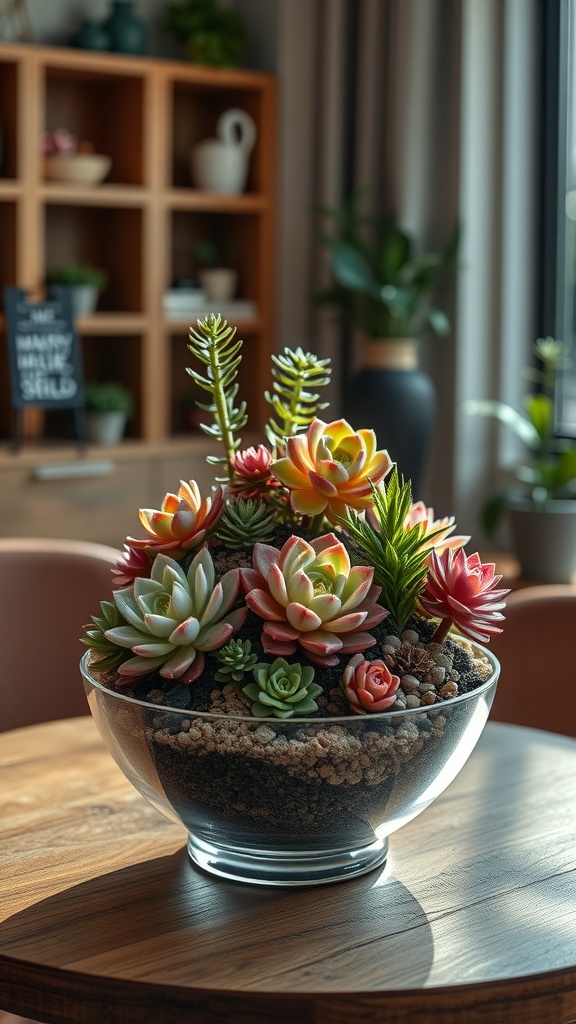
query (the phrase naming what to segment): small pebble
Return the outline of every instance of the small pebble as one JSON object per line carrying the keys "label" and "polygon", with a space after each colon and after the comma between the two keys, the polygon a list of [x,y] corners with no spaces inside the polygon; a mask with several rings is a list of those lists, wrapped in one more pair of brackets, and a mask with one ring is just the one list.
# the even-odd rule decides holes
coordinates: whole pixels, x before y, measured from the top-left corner
{"label": "small pebble", "polygon": [[401,638],[402,641],[411,644],[415,644],[419,642],[419,636],[417,632],[410,629],[402,631]]}
{"label": "small pebble", "polygon": [[412,709],[420,707],[421,701],[419,697],[414,693],[409,693],[406,698],[406,709]]}
{"label": "small pebble", "polygon": [[388,646],[394,649],[400,648],[402,642],[399,637],[394,634],[388,634],[384,639],[384,645]]}
{"label": "small pebble", "polygon": [[421,693],[421,704],[424,706],[428,706],[434,704],[436,700],[436,693],[434,689]]}
{"label": "small pebble", "polygon": [[407,694],[419,690],[421,684],[418,679],[414,676],[410,674],[406,674],[401,677],[401,684],[402,688]]}
{"label": "small pebble", "polygon": [[448,699],[457,695],[458,691],[458,686],[453,682],[449,681],[442,686],[439,692],[441,697],[444,699]]}
{"label": "small pebble", "polygon": [[446,667],[444,666],[437,665],[427,673],[427,679],[428,681],[436,686],[440,686],[444,683],[446,675]]}

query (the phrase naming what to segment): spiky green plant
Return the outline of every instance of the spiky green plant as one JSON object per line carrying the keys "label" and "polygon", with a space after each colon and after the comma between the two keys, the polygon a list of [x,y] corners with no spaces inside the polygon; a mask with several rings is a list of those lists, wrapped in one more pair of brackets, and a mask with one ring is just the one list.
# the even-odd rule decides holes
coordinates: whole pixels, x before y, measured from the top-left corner
{"label": "spiky green plant", "polygon": [[245,550],[253,547],[254,543],[266,543],[271,540],[275,527],[275,512],[268,507],[264,502],[253,499],[244,499],[240,498],[228,505],[224,513],[216,536],[231,550]]}
{"label": "spiky green plant", "polygon": [[232,639],[216,653],[216,659],[220,665],[214,676],[215,681],[226,683],[240,683],[248,672],[252,671],[258,660],[257,654],[252,652],[252,645],[250,640],[241,641]]}
{"label": "spiky green plant", "polygon": [[370,563],[374,568],[374,579],[382,588],[380,603],[389,610],[401,631],[414,611],[428,572],[426,561],[429,551],[430,534],[426,537],[417,524],[409,529],[405,524],[411,507],[411,485],[399,476],[395,465],[386,486],[373,487],[374,506],[379,525],[379,532],[350,508],[348,512],[346,527],[365,552]]}
{"label": "spiky green plant", "polygon": [[265,429],[267,439],[272,446],[283,443],[285,437],[291,436],[306,429],[318,413],[328,406],[328,402],[319,403],[319,394],[309,391],[310,387],[318,388],[330,383],[330,358],[320,359],[313,353],[305,353],[300,347],[295,350],[285,348],[282,355],[272,354],[273,367],[272,371],[273,381],[272,392],[265,391],[265,398],[272,405],[276,419],[271,417]]}
{"label": "spiky green plant", "polygon": [[101,601],[100,606],[102,614],[98,616],[92,616],[92,622],[83,627],[86,631],[85,636],[81,638],[81,642],[90,648],[94,655],[98,660],[98,670],[109,672],[115,669],[130,656],[130,652],[120,648],[105,636],[106,631],[119,626],[126,625],[126,621],[122,616],[116,605],[113,601]]}
{"label": "spiky green plant", "polygon": [[314,698],[322,691],[322,687],[313,682],[315,669],[311,666],[303,666],[298,663],[290,664],[282,657],[277,657],[272,664],[260,663],[252,670],[256,681],[242,688],[252,702],[252,714],[258,717],[267,717],[271,714],[280,718],[287,718],[297,714],[306,714],[316,711],[318,707]]}
{"label": "spiky green plant", "polygon": [[224,457],[208,456],[207,461],[214,465],[226,466],[226,476],[220,479],[230,481],[233,475],[232,464],[235,452],[240,448],[241,440],[237,435],[247,423],[246,403],[242,400],[236,408],[235,403],[238,390],[236,380],[238,367],[241,361],[242,340],[233,340],[237,329],[229,326],[218,314],[210,314],[202,320],[197,320],[198,329],[190,328],[188,348],[206,368],[205,376],[188,366],[187,372],[199,387],[211,395],[212,401],[208,404],[197,403],[199,408],[212,414],[214,418],[214,424],[200,424],[203,431],[223,444],[225,452]]}

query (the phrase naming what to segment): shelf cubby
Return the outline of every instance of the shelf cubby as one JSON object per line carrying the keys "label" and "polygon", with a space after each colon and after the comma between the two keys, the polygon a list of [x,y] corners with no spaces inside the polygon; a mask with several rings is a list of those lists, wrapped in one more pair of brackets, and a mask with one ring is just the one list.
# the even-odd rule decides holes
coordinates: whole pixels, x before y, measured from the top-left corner
{"label": "shelf cubby", "polygon": [[[232,321],[244,343],[239,400],[247,401],[253,435],[261,433],[269,411],[261,394],[270,384],[270,355],[275,346],[274,314],[275,240],[275,82],[273,76],[253,71],[204,68],[190,63],[63,48],[0,42],[0,128],[3,154],[0,164],[0,492],[16,488],[13,500],[24,505],[31,478],[28,468],[49,460],[78,459],[69,421],[32,406],[25,408],[23,444],[17,453],[12,452],[7,342],[2,291],[7,285],[23,288],[34,302],[44,298],[47,271],[72,260],[103,268],[109,276],[94,313],[76,322],[85,380],[118,380],[132,390],[137,404],[124,441],[110,454],[120,478],[137,482],[141,494],[134,500],[134,489],[111,488],[106,502],[129,500],[132,518],[135,500],[144,505],[162,500],[164,489],[174,489],[180,476],[210,479],[204,456],[213,444],[201,434],[188,432],[182,402],[191,382],[186,370],[193,357],[187,348],[189,327],[201,313],[173,321],[164,314],[163,295],[175,280],[197,275],[191,247],[195,239],[212,238],[232,253],[239,277],[236,297],[253,303],[255,314]],[[245,192],[233,196],[198,190],[191,177],[190,161],[193,145],[215,134],[219,114],[232,107],[246,110],[255,121],[257,133]],[[63,128],[112,158],[110,172],[99,186],[81,186],[45,180],[40,143],[42,132]],[[65,536],[77,536],[74,517],[83,507],[87,481],[77,482],[62,498],[57,529]],[[0,497],[0,530],[46,533],[49,523],[12,517]],[[127,510],[109,510],[107,526],[99,516],[94,517],[95,539],[118,543],[107,531]]]}

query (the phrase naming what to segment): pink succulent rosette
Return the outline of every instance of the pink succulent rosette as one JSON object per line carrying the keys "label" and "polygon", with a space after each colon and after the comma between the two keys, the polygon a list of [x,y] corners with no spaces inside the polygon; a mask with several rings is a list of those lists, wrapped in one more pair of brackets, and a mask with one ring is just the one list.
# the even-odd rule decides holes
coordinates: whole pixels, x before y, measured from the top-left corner
{"label": "pink succulent rosette", "polygon": [[470,536],[462,535],[452,535],[455,525],[455,517],[444,517],[440,519],[434,519],[434,509],[425,505],[421,500],[412,504],[404,525],[404,529],[410,529],[418,525],[424,542],[424,548],[434,548],[439,554],[448,548],[454,550],[464,547],[470,540]]}
{"label": "pink succulent rosette", "polygon": [[263,490],[271,486],[276,487],[280,486],[278,479],[271,473],[272,453],[265,445],[259,445],[236,453],[232,462],[233,479],[229,486],[230,493],[246,499],[258,497],[262,495]]}
{"label": "pink succulent rosette", "polygon": [[123,587],[132,585],[137,577],[149,577],[151,572],[153,561],[152,557],[145,550],[135,548],[125,542],[123,555],[118,561],[112,571],[113,581],[116,586]]}
{"label": "pink succulent rosette", "polygon": [[393,465],[386,450],[378,450],[374,430],[365,429],[355,432],[346,420],[342,419],[327,423],[315,417],[306,433],[288,437],[286,444],[286,455],[272,463],[272,470],[283,484],[290,489],[290,500],[294,512],[313,517],[323,512],[334,521],[345,516],[348,507],[362,512],[373,504],[371,484],[378,485]]}
{"label": "pink succulent rosette", "polygon": [[367,660],[360,654],[355,654],[344,670],[342,681],[343,688],[352,711],[359,714],[370,712],[380,712],[390,707],[396,701],[396,693],[400,683],[400,679],[397,675],[393,675],[382,660]]}
{"label": "pink succulent rosette", "polygon": [[265,654],[292,655],[300,647],[309,659],[320,665],[337,666],[341,654],[358,652],[374,645],[375,639],[367,630],[381,622],[388,614],[387,610],[376,603],[382,589],[373,583],[373,568],[366,566],[351,566],[347,550],[332,532],[309,542],[297,536],[290,537],[280,550],[270,545],[256,543],[253,552],[253,568],[240,568],[247,607],[264,620],[262,643]]}
{"label": "pink succulent rosette", "polygon": [[509,589],[496,589],[503,576],[495,574],[495,563],[482,563],[478,553],[467,556],[462,548],[455,552],[447,548],[440,555],[433,549],[429,557],[429,571],[425,586],[419,600],[422,610],[430,616],[442,620],[434,638],[436,642],[441,643],[453,623],[464,636],[474,641],[487,642],[491,636],[503,632],[499,624],[504,618],[502,611],[505,607],[504,597],[509,593]]}
{"label": "pink succulent rosette", "polygon": [[202,499],[196,482],[192,480],[188,482],[181,481],[181,485],[177,494],[167,493],[160,510],[146,509],[139,509],[139,519],[150,535],[148,538],[127,538],[127,544],[133,549],[144,549],[154,554],[169,553],[174,557],[201,544],[209,531],[215,527],[222,515],[224,500],[222,488],[218,489],[213,499],[209,498]]}

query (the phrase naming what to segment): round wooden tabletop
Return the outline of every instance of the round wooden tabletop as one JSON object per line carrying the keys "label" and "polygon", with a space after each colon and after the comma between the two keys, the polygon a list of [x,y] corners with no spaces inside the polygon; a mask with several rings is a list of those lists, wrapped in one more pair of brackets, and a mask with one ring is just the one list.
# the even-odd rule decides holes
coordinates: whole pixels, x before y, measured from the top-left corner
{"label": "round wooden tabletop", "polygon": [[294,891],[240,885],[200,873],[186,857],[184,830],[166,820],[134,791],[106,752],[90,717],[42,725],[0,734],[0,1008],[51,1022],[149,1024],[187,1020],[241,1024],[347,1024],[351,1021],[432,1024],[567,1024],[576,1020],[576,742],[553,734],[490,723],[461,775],[431,807],[391,837],[388,867],[343,883]]}

